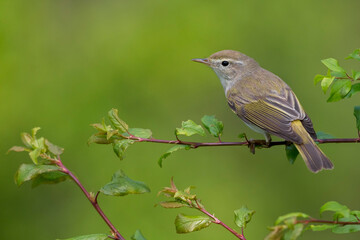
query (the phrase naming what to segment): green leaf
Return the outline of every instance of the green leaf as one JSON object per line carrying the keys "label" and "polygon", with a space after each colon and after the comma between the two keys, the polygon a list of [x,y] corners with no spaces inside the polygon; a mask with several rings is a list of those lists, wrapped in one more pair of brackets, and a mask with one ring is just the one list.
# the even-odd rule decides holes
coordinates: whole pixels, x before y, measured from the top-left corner
{"label": "green leaf", "polygon": [[360,76],[360,71],[358,71],[352,70],[352,78],[355,80],[359,80]]}
{"label": "green leaf", "polygon": [[52,172],[48,172],[44,173],[33,179],[32,184],[32,186],[33,188],[38,186],[42,184],[54,184],[62,182],[68,179],[69,177],[68,175],[62,172],[56,171]]}
{"label": "green leaf", "polygon": [[186,205],[186,204],[175,201],[164,201],[166,202],[161,202],[158,204],[164,208],[180,208],[188,205]]}
{"label": "green leaf", "polygon": [[354,210],[350,212],[350,214],[358,218],[360,218],[360,211],[356,210]]}
{"label": "green leaf", "polygon": [[332,71],[337,72],[345,72],[343,73],[347,72],[341,67],[339,65],[337,60],[333,58],[329,58],[327,59],[321,60],[322,63],[328,68]]}
{"label": "green leaf", "polygon": [[253,210],[251,210],[246,207],[247,206],[242,206],[241,208],[234,211],[235,216],[235,220],[234,220],[237,226],[241,228],[245,228],[247,223],[248,223],[251,221],[252,215],[256,212]]}
{"label": "green leaf", "polygon": [[39,177],[43,174],[51,172],[61,171],[61,170],[58,166],[54,165],[45,165],[25,164],[21,164],[15,176],[15,181],[18,186],[20,186],[25,182],[35,179]]}
{"label": "green leaf", "polygon": [[71,238],[63,239],[56,239],[59,240],[104,240],[108,239],[108,235],[106,234],[93,234],[89,235],[85,235]]}
{"label": "green leaf", "polygon": [[360,106],[355,106],[354,109],[354,115],[356,119],[356,124],[359,134],[360,132]]}
{"label": "green leaf", "polygon": [[116,130],[110,130],[106,132],[106,139],[109,140],[116,134],[118,133],[118,132],[117,128]]}
{"label": "green leaf", "polygon": [[91,143],[102,144],[108,144],[112,143],[117,139],[119,139],[115,136],[112,136],[109,140],[107,137],[107,133],[101,132],[100,132],[92,135],[88,140],[87,144],[90,145]]}
{"label": "green leaf", "polygon": [[128,125],[122,120],[118,117],[118,110],[113,108],[108,113],[109,118],[111,122],[114,126],[114,127],[122,132],[126,132],[128,129]]}
{"label": "green leaf", "polygon": [[49,151],[55,155],[61,155],[63,153],[64,149],[65,148],[63,148],[51,143],[51,142],[46,139],[45,140],[45,144],[47,147]]}
{"label": "green leaf", "polygon": [[182,122],[182,127],[180,128],[176,128],[176,135],[180,135],[191,136],[195,134],[198,134],[202,136],[205,136],[205,132],[203,128],[201,126],[196,124],[195,122],[191,120],[187,120]]}
{"label": "green leaf", "polygon": [[285,234],[284,236],[284,240],[294,240],[298,239],[298,238],[301,234],[303,231],[304,225],[302,224],[295,224],[293,229],[289,229]]}
{"label": "green leaf", "polygon": [[146,240],[146,239],[142,234],[140,230],[136,230],[136,231],[132,237],[130,238],[133,240]]}
{"label": "green leaf", "polygon": [[133,180],[126,176],[124,172],[122,170],[118,170],[113,176],[111,182],[102,187],[100,190],[103,194],[114,196],[124,196],[130,194],[140,194],[150,192],[149,188],[145,183],[138,181]]}
{"label": "green leaf", "polygon": [[216,119],[215,116],[210,116],[207,115],[203,116],[201,120],[204,126],[209,132],[209,133],[215,137],[220,137],[223,131],[224,126],[222,122]]}
{"label": "green leaf", "polygon": [[348,207],[339,203],[335,201],[330,201],[326,203],[320,208],[320,214],[321,214],[325,211],[331,211],[335,212],[334,214],[334,218],[335,220],[340,217],[346,217],[346,218],[350,216],[350,211]]}
{"label": "green leaf", "polygon": [[121,140],[115,140],[113,143],[113,149],[115,153],[119,158],[121,160],[123,160],[125,156],[124,155],[126,150],[129,146],[135,142],[134,140],[127,139],[123,139]]}
{"label": "green leaf", "polygon": [[[140,138],[150,138],[152,135],[152,131],[150,129],[134,128],[129,128],[128,131],[133,135]],[[127,137],[131,136],[127,133],[123,133],[122,135],[126,137]]]}
{"label": "green leaf", "polygon": [[40,156],[41,150],[41,148],[36,148],[30,152],[29,151],[29,155],[34,164],[38,164],[38,159],[36,159]]}
{"label": "green leaf", "polygon": [[321,224],[323,225],[310,225],[310,229],[313,231],[323,231],[329,229],[331,229],[337,226],[335,225]]}
{"label": "green leaf", "polygon": [[317,134],[317,138],[320,139],[331,139],[336,138],[330,134],[323,132],[320,131],[315,134]]}
{"label": "green leaf", "polygon": [[190,194],[190,193],[188,190],[187,192],[183,191],[177,191],[174,195],[174,199],[179,200],[183,200],[181,201],[188,202],[190,200],[194,200],[196,199],[196,195],[194,194]]}
{"label": "green leaf", "polygon": [[[356,232],[360,231],[360,225],[356,224],[352,224],[344,225],[338,224],[337,226],[336,224],[332,230],[333,233],[340,233],[338,234],[347,233]],[[339,222],[351,222],[358,223],[358,219],[356,216],[352,215],[349,215],[351,216],[337,219]]]}
{"label": "green leaf", "polygon": [[327,101],[328,102],[333,102],[338,101],[345,97],[349,92],[351,89],[351,81],[347,79],[346,80],[340,79],[339,79],[335,81],[331,89],[330,96]]}
{"label": "green leaf", "polygon": [[107,132],[111,130],[112,129],[110,125],[106,125],[105,123],[105,119],[102,119],[102,123],[98,123],[92,124],[90,125],[92,126],[97,130],[101,132]]}
{"label": "green leaf", "polygon": [[347,76],[346,72],[336,72],[332,71],[331,70],[330,75],[337,78],[347,78]]}
{"label": "green leaf", "polygon": [[329,87],[332,83],[335,78],[336,77],[325,77],[321,82],[321,86],[324,93],[325,95]]}
{"label": "green leaf", "polygon": [[[336,225],[333,229],[332,227],[332,232],[335,233],[341,234],[348,233],[356,232],[360,231],[360,225],[355,225],[357,224],[352,225],[351,224],[347,225]],[[352,221],[349,219],[341,219],[341,221]],[[355,219],[351,219],[355,222],[357,222],[357,221],[356,217]]]}
{"label": "green leaf", "polygon": [[349,55],[346,59],[355,59],[360,61],[360,48],[355,50],[354,51],[354,52]]}
{"label": "green leaf", "polygon": [[269,227],[268,229],[271,231],[265,238],[264,240],[283,240],[283,238],[285,231],[289,228],[285,225],[279,225],[277,226]]}
{"label": "green leaf", "polygon": [[347,98],[353,97],[351,96],[358,92],[360,92],[360,83],[355,83],[357,84],[353,84],[351,87],[351,91],[350,89],[349,93],[344,97]]}
{"label": "green leaf", "polygon": [[240,133],[238,136],[238,138],[243,139],[247,140],[246,139],[246,133]]}
{"label": "green leaf", "polygon": [[277,218],[276,222],[275,220],[275,225],[277,225],[286,220],[292,218],[307,218],[310,216],[304,213],[298,212],[292,212],[294,213],[289,213],[285,215],[283,215]]}
{"label": "green leaf", "polygon": [[99,123],[93,123],[95,124],[91,124],[89,125],[93,127],[97,130],[103,132],[107,132],[103,125]]}
{"label": "green leaf", "polygon": [[21,133],[21,139],[25,146],[27,147],[32,148],[32,144],[33,140],[32,136],[28,133],[24,132],[25,133]]}
{"label": "green leaf", "polygon": [[162,163],[164,159],[165,159],[174,152],[180,150],[185,149],[183,150],[188,150],[192,147],[189,145],[175,145],[162,155],[161,156],[158,161],[159,166],[162,167]]}
{"label": "green leaf", "polygon": [[38,127],[34,127],[32,130],[32,138],[35,139],[36,137],[37,132],[42,128]]}
{"label": "green leaf", "polygon": [[39,148],[43,153],[47,151],[45,144],[45,138],[42,137],[37,139],[34,138],[33,144],[33,148]]}
{"label": "green leaf", "polygon": [[177,234],[178,233],[188,233],[196,231],[198,231],[209,226],[212,222],[211,218],[210,218],[206,216],[189,216],[181,214],[178,214],[175,220],[175,225]]}
{"label": "green leaf", "polygon": [[11,151],[18,152],[29,151],[31,150],[21,146],[14,146],[10,148],[7,152],[8,153]]}
{"label": "green leaf", "polygon": [[286,156],[289,162],[292,164],[294,163],[296,159],[299,154],[299,153],[297,149],[294,144],[290,144],[292,145],[287,145],[285,146]]}
{"label": "green leaf", "polygon": [[314,79],[314,85],[318,84],[317,83],[322,81],[325,77],[324,75],[319,75],[319,74],[315,76]]}

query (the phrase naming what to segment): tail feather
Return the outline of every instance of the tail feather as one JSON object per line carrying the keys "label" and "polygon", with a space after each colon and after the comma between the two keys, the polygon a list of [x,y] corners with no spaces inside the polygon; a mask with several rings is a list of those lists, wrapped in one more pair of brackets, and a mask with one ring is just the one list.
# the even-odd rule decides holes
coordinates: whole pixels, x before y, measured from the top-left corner
{"label": "tail feather", "polygon": [[331,169],[333,168],[333,164],[331,162],[325,155],[318,147],[315,143],[307,143],[305,144],[295,144],[295,145],[305,162],[308,168],[313,172],[317,172],[323,169]]}
{"label": "tail feather", "polygon": [[296,121],[292,122],[292,126],[293,130],[301,136],[302,136],[303,142],[302,144],[295,144],[295,145],[305,162],[307,166],[311,171],[316,173],[317,172],[323,169],[332,169],[333,165],[331,161],[330,161],[316,144],[309,134],[302,125],[300,121]]}

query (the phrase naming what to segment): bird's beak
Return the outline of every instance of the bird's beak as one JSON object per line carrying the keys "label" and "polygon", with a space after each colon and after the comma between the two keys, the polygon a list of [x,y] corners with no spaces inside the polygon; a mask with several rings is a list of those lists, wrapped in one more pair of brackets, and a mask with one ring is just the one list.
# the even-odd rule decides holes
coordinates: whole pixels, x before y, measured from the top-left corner
{"label": "bird's beak", "polygon": [[192,61],[202,63],[208,65],[210,65],[210,63],[208,59],[206,58],[203,59],[199,58],[194,58],[196,59],[192,59]]}

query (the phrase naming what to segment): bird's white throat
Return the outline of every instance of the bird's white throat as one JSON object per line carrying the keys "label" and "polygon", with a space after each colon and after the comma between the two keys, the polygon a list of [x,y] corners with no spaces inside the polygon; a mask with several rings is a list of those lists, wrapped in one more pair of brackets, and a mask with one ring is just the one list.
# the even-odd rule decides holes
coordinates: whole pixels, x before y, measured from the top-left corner
{"label": "bird's white throat", "polygon": [[214,70],[220,80],[221,83],[223,87],[225,92],[225,96],[226,96],[229,89],[234,85],[235,81],[233,78],[232,80],[225,78],[219,71],[219,73],[215,70]]}

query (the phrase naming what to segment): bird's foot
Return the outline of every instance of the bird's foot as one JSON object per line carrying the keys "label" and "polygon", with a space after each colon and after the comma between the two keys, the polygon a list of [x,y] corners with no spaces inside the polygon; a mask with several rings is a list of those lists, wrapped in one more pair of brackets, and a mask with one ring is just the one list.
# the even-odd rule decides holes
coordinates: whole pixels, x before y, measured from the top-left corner
{"label": "bird's foot", "polygon": [[270,148],[271,146],[271,141],[265,141],[265,144],[263,146],[266,148]]}
{"label": "bird's foot", "polygon": [[247,141],[248,145],[249,148],[251,153],[255,154],[255,150],[256,146],[258,148],[267,147],[267,144],[265,140],[255,140],[251,139]]}
{"label": "bird's foot", "polygon": [[255,148],[270,148],[271,146],[271,141],[261,140],[257,140],[249,139],[251,140],[247,140],[248,146],[250,150],[251,153],[255,154]]}
{"label": "bird's foot", "polygon": [[266,133],[265,136],[266,141],[265,146],[266,148],[270,148],[271,146],[271,142],[272,140],[270,134]]}
{"label": "bird's foot", "polygon": [[256,140],[254,140],[250,139],[252,140],[247,140],[248,146],[250,150],[251,153],[254,154],[255,154],[256,142],[255,144]]}

